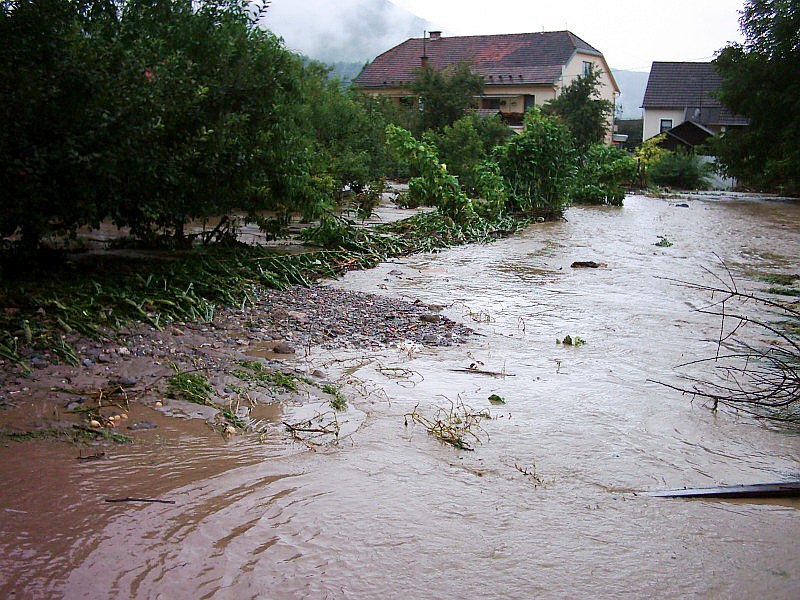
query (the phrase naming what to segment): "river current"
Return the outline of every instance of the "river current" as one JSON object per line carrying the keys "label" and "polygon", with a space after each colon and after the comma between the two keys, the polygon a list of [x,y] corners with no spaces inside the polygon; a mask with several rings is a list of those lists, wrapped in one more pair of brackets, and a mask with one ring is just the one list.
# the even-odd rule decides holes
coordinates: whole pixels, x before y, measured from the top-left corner
{"label": "river current", "polygon": [[[337,353],[317,350],[304,360],[327,371],[343,385],[351,406],[341,419],[352,424],[338,444],[311,449],[288,440],[279,426],[261,441],[245,435],[226,442],[190,428],[152,447],[115,450],[114,460],[62,468],[68,452],[37,446],[6,480],[2,518],[16,537],[0,539],[0,595],[11,598],[404,598],[800,598],[800,503],[793,501],[699,501],[648,497],[651,490],[800,479],[800,435],[724,408],[713,413],[706,404],[661,384],[680,384],[678,365],[715,355],[720,319],[699,311],[710,297],[677,282],[715,284],[732,276],[742,289],[765,290],[759,275],[800,273],[800,203],[708,193],[683,200],[627,196],[624,207],[572,207],[563,221],[535,225],[516,236],[493,243],[404,258],[368,271],[354,272],[330,285],[443,305],[446,316],[468,323],[479,334],[462,346]],[[492,415],[480,421],[472,451],[454,449],[428,434],[409,414],[428,417],[461,405]],[[98,498],[133,494],[143,480],[150,496],[172,497],[177,504],[108,505]],[[572,269],[573,261],[596,261],[601,268]],[[586,342],[580,346],[557,343],[568,335]],[[695,365],[691,374],[701,376],[713,366]],[[502,397],[506,404],[491,404],[492,394]]]}

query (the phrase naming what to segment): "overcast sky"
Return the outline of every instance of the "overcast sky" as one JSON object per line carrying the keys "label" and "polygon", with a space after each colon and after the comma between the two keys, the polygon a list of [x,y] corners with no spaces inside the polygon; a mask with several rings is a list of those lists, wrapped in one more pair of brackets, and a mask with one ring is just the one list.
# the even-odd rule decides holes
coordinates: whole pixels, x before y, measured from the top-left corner
{"label": "overcast sky", "polygon": [[344,61],[364,63],[410,37],[421,37],[425,30],[440,29],[447,35],[477,35],[569,30],[603,52],[611,68],[648,71],[653,61],[708,61],[730,41],[742,41],[738,26],[739,12],[744,7],[744,0],[272,0],[264,21],[265,26],[284,38],[289,48],[327,62]]}
{"label": "overcast sky", "polygon": [[744,5],[744,0],[392,0],[390,1],[441,27],[445,32],[455,35],[493,34],[569,30],[603,52],[611,69],[648,70],[653,61],[703,61],[712,59],[715,52],[731,41],[742,41],[738,25],[739,13]]}

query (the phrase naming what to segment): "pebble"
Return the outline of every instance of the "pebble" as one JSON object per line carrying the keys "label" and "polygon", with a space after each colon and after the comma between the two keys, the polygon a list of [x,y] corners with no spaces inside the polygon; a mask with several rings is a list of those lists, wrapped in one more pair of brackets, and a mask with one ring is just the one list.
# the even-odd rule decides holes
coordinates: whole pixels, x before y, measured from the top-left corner
{"label": "pebble", "polygon": [[[372,294],[342,290],[322,285],[306,287],[294,287],[282,291],[266,290],[258,302],[257,307],[271,333],[264,336],[290,341],[295,348],[318,345],[328,349],[363,347],[378,347],[406,341],[421,343],[426,335],[439,336],[438,344],[461,343],[473,333],[471,329],[436,313],[440,306],[428,306],[420,300],[416,303]],[[290,315],[300,313],[308,318],[308,323],[288,319]],[[447,341],[441,339],[449,333]]]}

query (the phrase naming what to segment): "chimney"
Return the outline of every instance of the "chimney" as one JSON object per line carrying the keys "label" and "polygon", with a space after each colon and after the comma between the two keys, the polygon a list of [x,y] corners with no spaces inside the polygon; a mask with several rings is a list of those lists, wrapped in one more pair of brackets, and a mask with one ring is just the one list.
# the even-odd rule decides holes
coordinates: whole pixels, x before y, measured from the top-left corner
{"label": "chimney", "polygon": [[439,40],[441,37],[441,31],[431,31],[429,32],[430,40]]}

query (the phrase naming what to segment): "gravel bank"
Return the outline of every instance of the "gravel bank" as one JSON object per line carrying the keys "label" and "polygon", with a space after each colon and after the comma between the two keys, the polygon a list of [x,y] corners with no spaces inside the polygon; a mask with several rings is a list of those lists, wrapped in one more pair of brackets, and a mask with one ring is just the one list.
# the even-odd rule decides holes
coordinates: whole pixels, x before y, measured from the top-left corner
{"label": "gravel bank", "polygon": [[[212,405],[224,407],[243,400],[265,404],[325,396],[321,391],[327,382],[325,372],[306,372],[298,360],[316,345],[329,349],[374,349],[408,341],[425,346],[441,346],[462,343],[473,331],[439,314],[441,307],[316,285],[279,291],[264,290],[252,302],[240,308],[218,308],[212,323],[175,323],[160,331],[146,326],[119,331],[107,342],[71,336],[67,340],[78,354],[78,366],[55,364],[53,357],[45,353],[27,352],[32,371],[27,376],[10,361],[0,361],[0,431],[28,432],[71,428],[88,419],[80,409],[111,395],[118,394],[101,413],[120,412],[122,406],[129,406],[130,418],[145,417],[136,405],[171,416],[202,417],[218,430],[225,430],[225,423],[210,410],[169,398],[167,380],[178,371],[200,373],[213,385]],[[260,362],[265,372],[279,372],[298,378],[306,388],[292,392],[279,386],[263,383],[252,373],[242,376],[242,361]],[[127,426],[126,435],[138,435],[141,430]]]}

